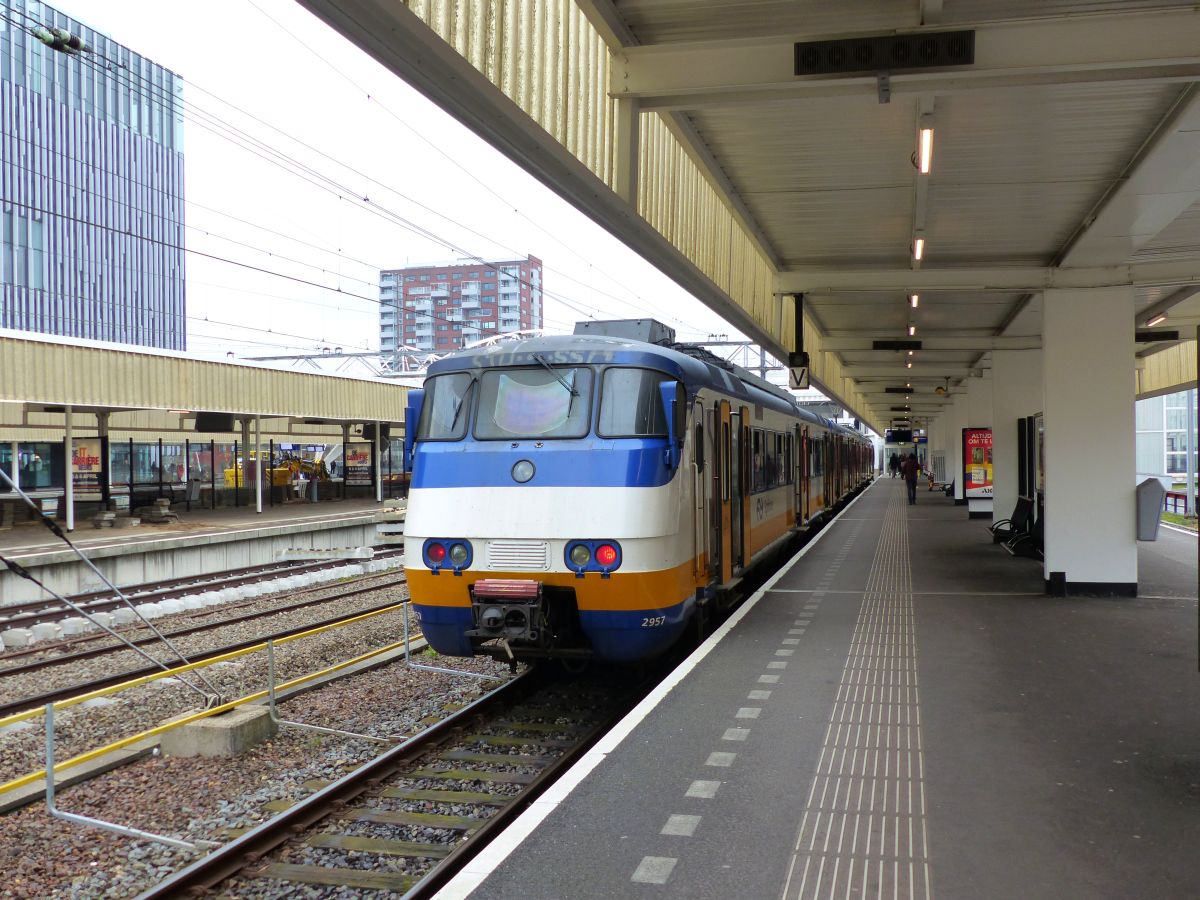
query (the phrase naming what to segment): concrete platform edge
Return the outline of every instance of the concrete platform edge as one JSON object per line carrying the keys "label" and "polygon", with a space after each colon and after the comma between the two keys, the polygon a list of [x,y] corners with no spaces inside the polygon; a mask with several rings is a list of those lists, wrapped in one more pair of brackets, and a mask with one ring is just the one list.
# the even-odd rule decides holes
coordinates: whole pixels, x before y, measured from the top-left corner
{"label": "concrete platform edge", "polygon": [[[90,546],[84,543],[77,546],[92,560],[203,545],[217,544],[254,538],[266,538],[316,530],[328,530],[377,520],[383,510],[349,515],[343,518],[328,518],[320,520],[304,520],[286,524],[244,527],[221,532],[177,533],[114,546]],[[69,549],[7,554],[27,568],[38,566],[77,562],[78,557]],[[80,528],[71,534],[78,537]]]}

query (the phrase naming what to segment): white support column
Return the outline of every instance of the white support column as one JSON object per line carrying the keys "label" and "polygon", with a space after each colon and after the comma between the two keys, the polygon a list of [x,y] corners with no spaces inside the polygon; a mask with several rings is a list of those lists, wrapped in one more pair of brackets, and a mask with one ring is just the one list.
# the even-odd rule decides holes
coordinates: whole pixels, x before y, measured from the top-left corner
{"label": "white support column", "polygon": [[269,470],[269,460],[264,467],[263,451],[261,437],[261,417],[255,415],[254,422],[255,463],[254,469],[255,473],[256,505],[256,513],[261,514],[263,510],[263,495],[262,490],[264,474]]}
{"label": "white support column", "polygon": [[[968,380],[967,402],[968,400],[967,427],[989,428],[993,427],[993,382],[991,370],[984,370],[980,377],[973,377]],[[968,498],[968,514],[970,518],[991,518],[993,513],[993,500],[989,498]]]}
{"label": "white support column", "polygon": [[948,467],[947,477],[954,482],[954,496],[956,505],[966,505],[963,482],[962,431],[968,424],[968,404],[967,389],[964,384],[954,396],[950,406],[945,437],[947,446],[946,456]]}
{"label": "white support column", "polygon": [[1042,412],[1042,350],[1007,350],[993,352],[993,444],[994,514],[996,518],[1006,518],[1010,516],[1017,502],[1019,486],[1018,456],[1021,451],[1018,442],[1018,420]]}
{"label": "white support column", "polygon": [[382,473],[382,449],[383,443],[381,429],[381,423],[376,420],[375,425],[374,445],[372,454],[374,465],[374,477],[376,492],[376,502],[382,502],[383,498]]}
{"label": "white support column", "polygon": [[1137,557],[1135,507],[1135,391],[1132,373],[1134,342],[1134,300],[1132,287],[1112,288],[1047,290],[1044,295],[1043,326],[1044,411],[1046,467],[1045,532],[1045,575],[1049,592],[1137,595]]}
{"label": "white support column", "polygon": [[73,416],[72,407],[68,405],[65,409],[65,434],[64,438],[66,457],[64,489],[65,523],[68,532],[74,530],[75,517],[74,512],[74,482],[73,423]]}
{"label": "white support column", "polygon": [[19,442],[12,441],[10,447],[11,447],[10,466],[10,476],[13,484],[19,486],[19,462],[18,458],[19,446]]}
{"label": "white support column", "polygon": [[640,145],[640,103],[635,99],[618,97],[615,102],[614,176],[613,190],[637,212],[638,206],[638,188]]}

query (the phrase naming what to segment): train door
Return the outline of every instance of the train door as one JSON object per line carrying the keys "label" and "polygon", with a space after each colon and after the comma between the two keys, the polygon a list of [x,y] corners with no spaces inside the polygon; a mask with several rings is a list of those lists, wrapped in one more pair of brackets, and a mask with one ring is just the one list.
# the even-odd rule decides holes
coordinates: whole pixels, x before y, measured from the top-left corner
{"label": "train door", "polygon": [[806,524],[810,517],[810,499],[811,462],[810,458],[811,446],[808,427],[803,427],[801,431],[800,451],[801,461],[801,504],[800,508],[801,522]]}
{"label": "train door", "polygon": [[791,471],[790,475],[793,485],[793,507],[795,514],[795,526],[803,524],[803,497],[804,493],[803,478],[804,457],[803,452],[803,429],[799,426],[795,426],[792,441]]}
{"label": "train door", "polygon": [[731,483],[736,472],[730,463],[733,453],[732,426],[730,406],[728,401],[721,400],[719,404],[720,445],[719,486],[720,521],[719,526],[720,533],[718,545],[720,549],[720,583],[727,584],[733,578],[732,549]]}
{"label": "train door", "polygon": [[740,486],[738,496],[739,503],[735,510],[740,510],[741,524],[738,547],[734,556],[743,567],[749,564],[752,552],[751,535],[752,531],[750,515],[751,511],[750,496],[752,485],[751,479],[752,465],[750,414],[750,408],[744,406],[740,408],[741,436],[739,479]]}
{"label": "train door", "polygon": [[721,501],[722,481],[720,475],[722,467],[723,454],[720,436],[722,429],[718,412],[720,404],[714,404],[713,408],[706,410],[707,447],[710,452],[706,476],[706,505],[708,535],[706,543],[709,555],[708,562],[709,579],[720,577],[722,532],[721,527]]}
{"label": "train door", "polygon": [[744,450],[741,434],[744,420],[744,408],[730,414],[731,451],[729,472],[730,476],[730,499],[731,535],[730,552],[731,570],[743,565],[744,527],[742,512],[744,492],[744,481],[742,477]]}
{"label": "train door", "polygon": [[711,430],[705,428],[705,411],[702,403],[698,399],[693,406],[693,534],[696,575],[706,578],[711,570],[712,557],[709,545],[710,533],[710,503],[706,468],[712,466],[714,457],[707,444]]}

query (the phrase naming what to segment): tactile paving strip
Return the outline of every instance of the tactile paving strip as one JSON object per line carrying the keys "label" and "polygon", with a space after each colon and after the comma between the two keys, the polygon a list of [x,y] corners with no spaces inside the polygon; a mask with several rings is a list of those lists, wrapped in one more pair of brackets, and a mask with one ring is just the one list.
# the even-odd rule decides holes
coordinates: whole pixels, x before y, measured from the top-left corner
{"label": "tactile paving strip", "polygon": [[816,771],[808,797],[783,894],[784,900],[819,898],[900,898],[932,900],[927,830],[911,571],[905,496],[897,491],[889,504]]}

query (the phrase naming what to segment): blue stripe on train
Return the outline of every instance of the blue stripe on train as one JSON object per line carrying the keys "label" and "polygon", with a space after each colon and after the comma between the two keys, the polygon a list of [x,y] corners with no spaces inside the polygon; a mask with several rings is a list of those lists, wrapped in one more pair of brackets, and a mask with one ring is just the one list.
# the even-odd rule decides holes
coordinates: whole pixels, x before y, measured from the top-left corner
{"label": "blue stripe on train", "polygon": [[[670,648],[681,636],[692,611],[694,599],[690,597],[683,602],[666,608],[631,611],[584,611],[580,613],[581,624],[598,658],[606,661],[629,662],[653,657]],[[463,633],[474,626],[470,608],[433,606],[413,604],[420,618],[422,631],[431,646],[439,653],[454,656],[473,656],[470,639]]]}
{"label": "blue stripe on train", "polygon": [[469,439],[457,442],[422,442],[416,446],[411,488],[480,487],[522,487],[512,479],[512,467],[518,460],[527,459],[534,463],[536,471],[528,485],[544,487],[579,486],[608,487],[654,487],[667,484],[674,473],[665,464],[665,439],[627,439],[608,441],[591,438],[566,442],[545,441],[540,449],[531,441],[519,441],[514,449],[511,442],[480,442]]}

